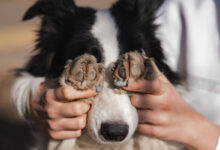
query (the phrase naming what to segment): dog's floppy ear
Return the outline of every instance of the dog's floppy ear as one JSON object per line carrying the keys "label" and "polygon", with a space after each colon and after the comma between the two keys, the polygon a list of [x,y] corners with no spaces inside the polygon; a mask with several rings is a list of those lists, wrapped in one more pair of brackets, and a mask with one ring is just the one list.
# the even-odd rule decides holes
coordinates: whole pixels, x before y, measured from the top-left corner
{"label": "dog's floppy ear", "polygon": [[162,4],[163,4],[164,0],[135,0],[137,1],[135,9],[137,10],[134,10],[138,13],[138,17],[141,18],[142,18],[147,15],[152,15],[154,16],[157,11]]}
{"label": "dog's floppy ear", "polygon": [[118,9],[122,11],[131,12],[136,14],[140,17],[144,14],[151,12],[155,12],[155,10],[156,10],[161,6],[164,1],[165,0],[120,0],[112,7]]}
{"label": "dog's floppy ear", "polygon": [[62,13],[67,12],[71,12],[73,13],[76,6],[73,1],[74,0],[38,0],[32,7],[28,9],[28,10],[25,14],[22,20],[25,21],[33,18],[37,16],[43,15],[44,16],[49,16],[62,15]]}
{"label": "dog's floppy ear", "polygon": [[120,0],[112,7],[118,9],[119,9],[123,11],[130,12],[134,11],[136,4],[136,0]]}

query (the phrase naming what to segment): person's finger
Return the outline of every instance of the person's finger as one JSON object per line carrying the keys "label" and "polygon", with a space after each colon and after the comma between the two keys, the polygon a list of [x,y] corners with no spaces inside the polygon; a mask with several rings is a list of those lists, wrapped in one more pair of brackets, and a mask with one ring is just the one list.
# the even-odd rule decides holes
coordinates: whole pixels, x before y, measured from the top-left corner
{"label": "person's finger", "polygon": [[149,94],[133,94],[130,99],[131,99],[131,101],[132,105],[139,109],[155,109],[157,108],[157,104],[159,100],[160,97],[158,96],[153,95]]}
{"label": "person's finger", "polygon": [[63,118],[68,117],[75,117],[80,116],[88,112],[90,108],[90,105],[82,101],[72,101],[74,102],[64,103],[59,103],[59,106],[54,109],[56,107],[48,107],[46,110],[49,117],[51,119]]}
{"label": "person's finger", "polygon": [[61,106],[59,111],[62,116],[65,117],[73,117],[80,116],[88,112],[90,108],[90,105],[82,101],[77,101],[75,102],[65,103]]}
{"label": "person's finger", "polygon": [[68,101],[74,100],[88,98],[95,96],[97,94],[95,90],[94,89],[82,90],[77,90],[70,86],[66,86],[68,87],[64,87],[58,88],[54,90],[54,94],[57,100],[70,100]]}
{"label": "person's finger", "polygon": [[141,133],[145,135],[159,138],[162,138],[164,133],[163,134],[163,129],[162,131],[161,127],[149,124],[139,124],[136,130]]}
{"label": "person's finger", "polygon": [[161,113],[157,111],[147,110],[138,110],[138,115],[140,124],[141,123],[147,123],[155,125],[163,125],[168,123],[168,119],[167,115]]}
{"label": "person's finger", "polygon": [[65,118],[54,120],[48,120],[48,122],[47,122],[50,129],[56,131],[71,130],[69,131],[74,130],[79,130],[85,128],[86,124],[86,116],[84,113],[84,115],[74,118]]}
{"label": "person's finger", "polygon": [[49,134],[51,137],[52,138],[58,140],[62,140],[67,139],[76,138],[80,136],[81,136],[81,132],[83,132],[81,130],[71,131],[57,131],[51,130],[50,129]]}
{"label": "person's finger", "polygon": [[124,87],[125,90],[133,92],[136,92],[148,94],[153,94],[157,95],[161,94],[164,90],[164,85],[162,80],[160,79],[162,78],[158,78],[152,81],[144,80],[139,80],[130,84],[128,87]]}

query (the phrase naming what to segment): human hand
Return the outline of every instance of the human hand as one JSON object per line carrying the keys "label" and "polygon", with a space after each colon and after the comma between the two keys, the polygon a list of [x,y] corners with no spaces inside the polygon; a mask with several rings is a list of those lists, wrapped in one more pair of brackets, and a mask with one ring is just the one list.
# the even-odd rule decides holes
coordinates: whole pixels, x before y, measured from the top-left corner
{"label": "human hand", "polygon": [[214,150],[217,143],[218,138],[219,134],[219,128],[214,124],[193,109],[187,104],[176,90],[175,88],[161,72],[159,72],[157,68],[158,73],[158,77],[153,81],[141,80],[133,83],[124,89],[128,91],[135,92],[131,97],[131,102],[137,109],[139,117],[139,124],[136,130],[145,135],[152,136],[164,140],[174,141],[182,143],[186,145],[189,149],[194,150]]}
{"label": "human hand", "polygon": [[55,89],[47,89],[44,84],[40,89],[41,96],[40,100],[36,100],[31,96],[30,103],[30,110],[31,116],[43,130],[47,132],[51,138],[56,139],[65,139],[76,138],[81,135],[81,131],[86,125],[87,112],[90,110],[90,106],[84,102],[78,99],[83,99],[91,97],[96,95],[95,90],[78,91],[74,89],[74,88],[70,86],[66,87],[62,87]]}

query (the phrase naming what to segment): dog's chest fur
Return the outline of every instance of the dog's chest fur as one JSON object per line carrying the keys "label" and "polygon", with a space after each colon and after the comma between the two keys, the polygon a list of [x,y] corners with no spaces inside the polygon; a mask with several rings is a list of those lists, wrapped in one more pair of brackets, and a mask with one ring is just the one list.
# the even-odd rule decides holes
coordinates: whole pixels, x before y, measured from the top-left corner
{"label": "dog's chest fur", "polygon": [[[50,150],[67,150],[65,149],[72,150],[187,150],[184,146],[178,143],[172,142],[166,142],[150,137],[145,136],[138,133],[135,133],[132,138],[125,142],[120,144],[100,144],[95,141],[89,136],[87,132],[84,132],[84,133],[81,137],[77,139],[73,139],[65,141],[61,142],[63,143],[51,142],[49,145]],[[57,148],[52,148],[55,147]]]}

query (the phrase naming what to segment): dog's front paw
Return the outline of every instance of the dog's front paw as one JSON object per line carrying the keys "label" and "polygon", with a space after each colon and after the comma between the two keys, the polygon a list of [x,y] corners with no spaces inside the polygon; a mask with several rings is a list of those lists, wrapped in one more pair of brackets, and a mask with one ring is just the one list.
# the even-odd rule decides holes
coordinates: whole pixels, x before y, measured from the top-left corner
{"label": "dog's front paw", "polygon": [[153,80],[156,78],[157,74],[154,63],[152,58],[145,58],[141,53],[137,52],[128,52],[121,56],[117,62],[115,62],[112,68],[113,80],[115,86],[119,87],[123,87],[127,86],[131,83],[139,79]]}
{"label": "dog's front paw", "polygon": [[72,86],[76,89],[79,90],[84,90],[89,89],[95,87],[97,91],[101,91],[103,84],[104,76],[104,72],[103,65],[97,62],[96,58],[93,56],[88,54],[84,54],[76,58],[72,61],[67,62],[67,63],[61,76],[60,80],[60,84],[63,86],[68,86],[66,85]]}

